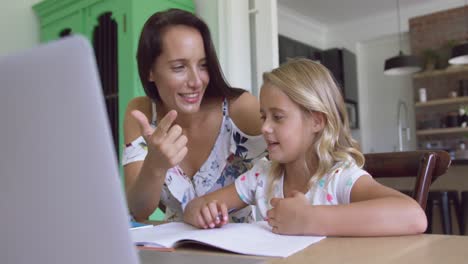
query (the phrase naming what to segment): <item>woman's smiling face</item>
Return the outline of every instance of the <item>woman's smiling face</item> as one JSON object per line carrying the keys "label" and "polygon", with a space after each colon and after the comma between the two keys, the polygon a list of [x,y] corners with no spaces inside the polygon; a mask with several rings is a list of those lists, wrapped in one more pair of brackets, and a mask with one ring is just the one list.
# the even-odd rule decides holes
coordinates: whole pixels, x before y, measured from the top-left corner
{"label": "woman's smiling face", "polygon": [[170,26],[163,34],[161,55],[156,59],[153,67],[149,74],[149,80],[155,83],[162,101],[165,106],[170,109],[174,109],[181,113],[193,113],[199,111],[200,106],[204,93],[209,82],[209,76],[206,63],[206,58],[202,36],[196,29],[185,26]]}

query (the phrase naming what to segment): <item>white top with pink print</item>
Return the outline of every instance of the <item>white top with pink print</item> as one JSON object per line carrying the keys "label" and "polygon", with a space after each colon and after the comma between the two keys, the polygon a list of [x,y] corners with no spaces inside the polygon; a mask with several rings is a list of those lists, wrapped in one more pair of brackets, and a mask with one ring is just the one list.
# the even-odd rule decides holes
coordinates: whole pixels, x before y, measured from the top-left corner
{"label": "white top with pink print", "polygon": [[[317,180],[310,190],[305,194],[311,205],[327,205],[348,204],[350,201],[350,195],[352,187],[359,177],[365,175],[369,175],[366,171],[360,168],[353,162],[338,162],[330,171],[319,180]],[[263,159],[256,162],[254,167],[236,179],[235,184],[237,192],[242,201],[248,204],[257,205],[262,217],[266,220],[266,212],[272,207],[267,199],[267,192],[269,180],[268,177],[271,165],[270,161]],[[273,193],[272,197],[284,198],[283,187],[284,174],[273,189]]]}

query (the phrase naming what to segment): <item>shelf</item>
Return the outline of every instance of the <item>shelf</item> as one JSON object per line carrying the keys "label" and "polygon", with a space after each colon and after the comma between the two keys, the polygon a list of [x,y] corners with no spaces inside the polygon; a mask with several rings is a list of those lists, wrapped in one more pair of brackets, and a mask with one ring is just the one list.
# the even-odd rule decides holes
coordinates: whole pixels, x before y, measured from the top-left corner
{"label": "shelf", "polygon": [[416,135],[419,136],[434,135],[447,134],[464,133],[468,133],[468,128],[455,127],[453,128],[444,128],[434,129],[418,130],[416,131]]}
{"label": "shelf", "polygon": [[464,159],[454,159],[453,161],[452,159],[451,165],[468,165],[468,160]]}
{"label": "shelf", "polygon": [[440,70],[424,71],[419,73],[413,74],[413,78],[416,79],[418,79],[432,77],[447,75],[468,71],[468,66],[462,65],[464,66],[451,66],[445,69]]}
{"label": "shelf", "polygon": [[465,96],[461,97],[448,98],[432,100],[425,102],[417,102],[415,103],[415,107],[425,107],[441,105],[457,104],[462,103],[468,103],[468,96]]}

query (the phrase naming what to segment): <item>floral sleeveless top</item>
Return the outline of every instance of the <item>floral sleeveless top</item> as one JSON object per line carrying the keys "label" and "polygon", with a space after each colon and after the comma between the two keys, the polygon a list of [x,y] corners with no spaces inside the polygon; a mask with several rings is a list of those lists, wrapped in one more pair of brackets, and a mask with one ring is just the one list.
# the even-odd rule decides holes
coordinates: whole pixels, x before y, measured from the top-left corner
{"label": "floral sleeveless top", "polygon": [[[229,116],[228,107],[228,101],[225,99],[222,106],[223,116],[222,124],[216,141],[208,158],[191,180],[178,165],[168,170],[160,199],[161,203],[166,206],[165,221],[183,221],[183,211],[188,202],[195,198],[219,189],[230,184],[234,183],[237,177],[251,168],[254,162],[266,155],[266,143],[261,135],[255,136],[250,136],[243,133],[235,124]],[[145,141],[142,136],[135,140],[126,146],[123,155],[122,162],[123,166],[132,162],[144,160],[147,153],[147,149]],[[250,222],[255,221],[255,211],[253,205],[229,214],[231,222]],[[153,103],[153,113],[152,126],[157,127],[155,106]]]}

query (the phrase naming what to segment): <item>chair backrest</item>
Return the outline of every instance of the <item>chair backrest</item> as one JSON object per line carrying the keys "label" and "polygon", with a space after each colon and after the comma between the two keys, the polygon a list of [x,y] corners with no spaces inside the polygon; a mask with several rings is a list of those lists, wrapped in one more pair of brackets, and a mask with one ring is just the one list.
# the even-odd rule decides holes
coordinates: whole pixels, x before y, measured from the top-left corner
{"label": "chair backrest", "polygon": [[373,153],[365,154],[366,163],[365,161],[364,169],[375,178],[388,178],[411,177],[416,177],[416,180],[412,196],[425,210],[430,184],[440,176],[444,174],[450,165],[451,161],[449,154],[445,151],[439,150],[420,150],[416,151],[397,152],[381,153]]}

